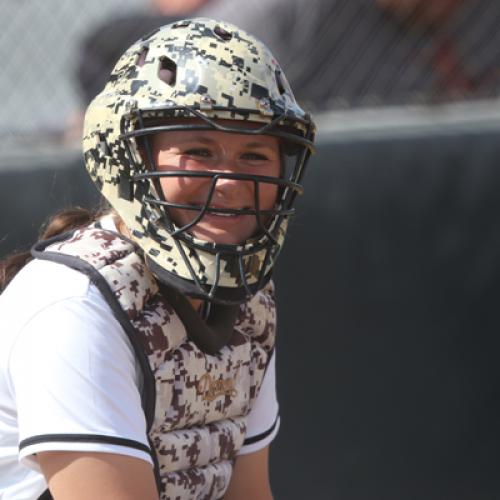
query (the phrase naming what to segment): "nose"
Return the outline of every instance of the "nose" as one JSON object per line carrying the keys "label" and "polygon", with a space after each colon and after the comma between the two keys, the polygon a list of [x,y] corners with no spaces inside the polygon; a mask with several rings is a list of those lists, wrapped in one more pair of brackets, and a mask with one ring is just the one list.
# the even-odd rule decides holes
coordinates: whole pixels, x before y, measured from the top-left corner
{"label": "nose", "polygon": [[214,179],[215,185],[213,188],[212,202],[219,202],[225,205],[239,205],[243,204],[247,205],[250,200],[253,200],[253,183],[250,181],[224,177],[224,173],[234,173],[234,171],[226,171],[222,172],[218,171],[223,176]]}
{"label": "nose", "polygon": [[213,192],[211,199],[211,204],[220,204],[226,206],[238,206],[247,205],[252,202],[254,189],[253,182],[225,176],[224,174],[236,174],[241,173],[236,161],[230,158],[225,157],[219,159],[218,163],[210,168],[210,172],[217,176],[211,180],[211,188]]}
{"label": "nose", "polygon": [[225,151],[223,152],[219,152],[215,157],[213,162],[210,166],[209,170],[214,172],[227,173],[234,173],[238,171],[237,158],[233,157],[232,153]]}

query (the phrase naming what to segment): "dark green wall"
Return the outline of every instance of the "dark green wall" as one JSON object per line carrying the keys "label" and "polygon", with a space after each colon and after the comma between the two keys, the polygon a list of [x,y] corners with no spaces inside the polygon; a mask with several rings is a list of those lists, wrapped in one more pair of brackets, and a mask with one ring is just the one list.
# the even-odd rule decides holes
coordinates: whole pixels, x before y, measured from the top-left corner
{"label": "dark green wall", "polygon": [[[277,499],[403,500],[486,500],[500,498],[500,379],[499,354],[500,298],[500,167],[500,141],[497,133],[446,133],[395,140],[323,141],[306,177],[306,190],[276,273],[279,308],[279,336],[277,357],[282,426],[272,453],[273,485]],[[64,168],[38,169],[30,165],[0,173],[0,255],[31,241],[41,220],[58,206],[94,202],[98,199],[78,158]]]}

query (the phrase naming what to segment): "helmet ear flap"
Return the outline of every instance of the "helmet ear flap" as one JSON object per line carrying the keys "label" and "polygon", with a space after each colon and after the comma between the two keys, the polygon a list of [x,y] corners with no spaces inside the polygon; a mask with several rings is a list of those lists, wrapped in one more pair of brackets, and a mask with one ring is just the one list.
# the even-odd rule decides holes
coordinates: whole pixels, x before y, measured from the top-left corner
{"label": "helmet ear flap", "polygon": [[[146,136],[139,136],[134,139],[136,144],[136,149],[138,158],[135,160],[143,164],[148,171],[153,171],[155,166],[151,164],[152,157],[152,153],[150,143],[150,138]],[[149,147],[150,154],[147,153]]]}
{"label": "helmet ear flap", "polygon": [[[122,170],[120,174],[118,189],[118,193],[119,197],[127,201],[133,201],[135,192],[136,182],[133,178],[134,172],[138,173],[142,171],[154,172],[156,169],[156,165],[153,154],[152,141],[155,139],[153,135],[141,135],[133,138],[123,139],[129,143],[127,149],[133,161],[130,162],[131,169],[126,171]],[[163,198],[161,188],[158,180],[154,178],[153,183],[155,188],[161,199]]]}
{"label": "helmet ear flap", "polygon": [[[123,145],[126,151],[129,161],[122,164],[119,174],[118,191],[118,197],[126,201],[133,201],[135,193],[136,182],[133,177],[135,173],[138,173],[144,169],[151,171],[155,170],[151,164],[152,160],[151,148],[147,146],[150,140],[147,136],[139,136],[131,138],[121,138],[125,143]],[[151,154],[147,154],[148,148]],[[129,168],[124,168],[127,164]]]}

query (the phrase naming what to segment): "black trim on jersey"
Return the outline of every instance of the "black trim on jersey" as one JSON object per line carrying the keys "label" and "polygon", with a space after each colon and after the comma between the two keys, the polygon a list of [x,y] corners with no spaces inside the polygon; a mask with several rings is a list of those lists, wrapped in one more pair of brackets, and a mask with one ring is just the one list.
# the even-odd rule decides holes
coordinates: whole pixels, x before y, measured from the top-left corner
{"label": "black trim on jersey", "polygon": [[39,496],[37,500],[53,500],[53,498],[49,490],[50,489],[47,489]]}
{"label": "black trim on jersey", "polygon": [[[77,230],[73,230],[37,243],[31,248],[31,253],[34,258],[60,263],[85,274],[101,293],[111,309],[115,317],[124,330],[132,346],[143,376],[143,389],[141,393],[141,402],[147,425],[147,434],[149,434],[155,415],[156,393],[155,379],[147,356],[141,344],[136,331],[112,290],[102,275],[89,263],[78,257],[51,251],[44,251],[47,247],[55,243],[62,242],[69,239]],[[155,465],[155,474],[158,491],[160,491],[160,477],[157,457],[153,447],[149,452]],[[130,240],[123,238],[135,245]]]}
{"label": "black trim on jersey", "polygon": [[276,427],[279,419],[279,415],[278,414],[273,424],[269,429],[262,433],[245,439],[243,445],[243,446],[253,444],[264,439],[272,433]]}
{"label": "black trim on jersey", "polygon": [[19,445],[19,450],[32,445],[49,442],[99,443],[104,443],[122,446],[137,449],[145,452],[151,455],[151,449],[144,444],[134,440],[112,436],[88,434],[44,434],[27,438],[21,441]]}

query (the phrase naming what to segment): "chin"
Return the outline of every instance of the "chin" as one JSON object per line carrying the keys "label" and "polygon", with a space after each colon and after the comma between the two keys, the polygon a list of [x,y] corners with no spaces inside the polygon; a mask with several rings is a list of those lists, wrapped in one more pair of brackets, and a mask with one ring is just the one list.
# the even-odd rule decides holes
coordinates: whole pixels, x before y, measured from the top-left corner
{"label": "chin", "polygon": [[208,241],[218,244],[235,245],[243,243],[247,238],[238,236],[233,234],[221,234],[209,232],[201,231],[193,231],[193,236],[199,240]]}
{"label": "chin", "polygon": [[254,234],[254,231],[239,231],[236,233],[233,231],[226,231],[221,229],[205,228],[194,228],[192,235],[199,240],[208,241],[218,244],[235,245],[242,244]]}
{"label": "chin", "polygon": [[193,228],[192,235],[196,238],[205,241],[209,241],[217,244],[234,245],[238,245],[244,243],[246,240],[251,238],[255,233],[256,229],[252,227],[246,230],[240,226],[237,231],[229,231],[226,229],[210,227],[205,227],[198,225]]}

